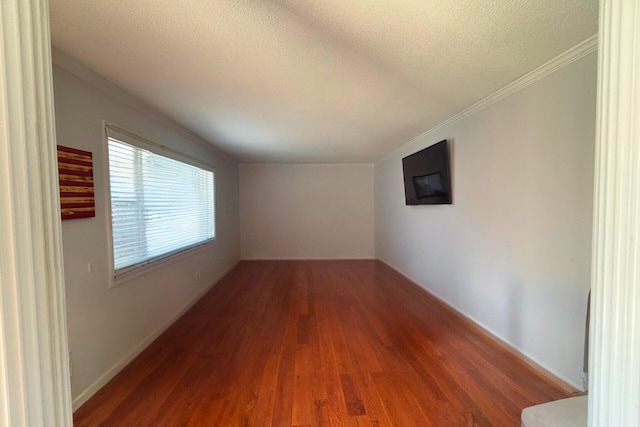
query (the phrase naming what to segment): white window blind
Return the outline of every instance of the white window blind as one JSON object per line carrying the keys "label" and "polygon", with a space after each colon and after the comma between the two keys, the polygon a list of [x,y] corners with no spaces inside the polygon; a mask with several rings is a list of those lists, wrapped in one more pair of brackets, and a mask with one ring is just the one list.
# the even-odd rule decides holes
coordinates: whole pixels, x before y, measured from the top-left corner
{"label": "white window blind", "polygon": [[[215,239],[214,204],[214,172],[164,155],[163,148],[150,146],[148,142],[128,137],[126,143],[121,135],[107,126],[114,269],[116,278],[137,268],[179,252]],[[170,153],[174,158],[176,153]]]}

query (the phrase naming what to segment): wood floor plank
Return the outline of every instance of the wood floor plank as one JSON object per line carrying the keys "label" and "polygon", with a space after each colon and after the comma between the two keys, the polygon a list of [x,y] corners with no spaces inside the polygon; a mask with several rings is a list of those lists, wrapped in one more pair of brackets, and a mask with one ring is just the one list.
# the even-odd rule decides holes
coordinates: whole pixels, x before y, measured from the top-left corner
{"label": "wood floor plank", "polygon": [[379,261],[243,261],[191,309],[73,415],[75,426],[344,426],[497,427],[519,425],[520,412],[524,407],[569,396],[574,390],[552,380],[403,276]]}

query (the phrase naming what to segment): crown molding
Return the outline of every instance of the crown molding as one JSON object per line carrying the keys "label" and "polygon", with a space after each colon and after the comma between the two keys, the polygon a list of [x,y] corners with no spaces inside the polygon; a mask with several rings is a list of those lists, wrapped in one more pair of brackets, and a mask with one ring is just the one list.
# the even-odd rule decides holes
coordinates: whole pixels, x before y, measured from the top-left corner
{"label": "crown molding", "polygon": [[[394,153],[439,130],[455,123],[500,101],[591,53],[597,50],[598,40],[598,35],[596,34],[589,38],[495,92],[467,108],[388,153],[373,164],[379,163]],[[236,163],[240,163],[239,161],[175,121],[158,112],[69,55],[52,46],[52,53],[53,63],[80,78],[95,87],[189,139],[200,144],[204,144]]]}
{"label": "crown molding", "polygon": [[557,71],[593,52],[597,51],[598,45],[598,34],[595,34],[584,41],[573,47],[544,64],[519,78],[441,123],[421,134],[387,154],[377,161],[376,164],[384,160],[395,153],[432,134],[480,111],[518,92]]}
{"label": "crown molding", "polygon": [[237,164],[239,161],[204,138],[190,130],[174,120],[157,111],[153,108],[102,76],[73,57],[52,45],[52,60],[53,64],[63,69],[93,86],[113,98],[125,104],[193,142],[203,146],[208,149],[212,149],[225,158]]}

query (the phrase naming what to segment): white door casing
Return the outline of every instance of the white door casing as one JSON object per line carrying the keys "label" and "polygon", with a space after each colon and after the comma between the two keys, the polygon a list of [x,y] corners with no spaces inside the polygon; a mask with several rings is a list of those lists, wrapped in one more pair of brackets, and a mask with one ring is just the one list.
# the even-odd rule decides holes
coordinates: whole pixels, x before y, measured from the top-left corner
{"label": "white door casing", "polygon": [[595,179],[594,222],[592,269],[592,304],[590,358],[591,374],[589,400],[589,426],[594,427],[638,427],[640,422],[640,244],[638,240],[640,227],[640,42],[640,0],[600,0],[600,14]]}
{"label": "white door casing", "polygon": [[47,0],[1,0],[0,5],[0,295],[0,426],[68,426],[72,425],[67,345],[57,172],[48,5]]}

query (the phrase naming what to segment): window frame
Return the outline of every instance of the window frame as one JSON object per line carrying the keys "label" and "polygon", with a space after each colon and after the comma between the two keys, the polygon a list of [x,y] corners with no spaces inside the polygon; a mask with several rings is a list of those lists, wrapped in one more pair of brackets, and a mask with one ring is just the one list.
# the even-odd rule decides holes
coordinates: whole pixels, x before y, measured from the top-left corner
{"label": "window frame", "polygon": [[[103,140],[105,196],[109,267],[109,288],[118,286],[132,279],[187,257],[212,246],[217,241],[217,186],[216,167],[161,144],[155,142],[128,131],[107,121],[103,121]],[[168,253],[151,258],[132,266],[116,270],[114,249],[110,167],[109,162],[109,137],[159,155],[211,172],[213,180],[213,238],[174,250]]]}

